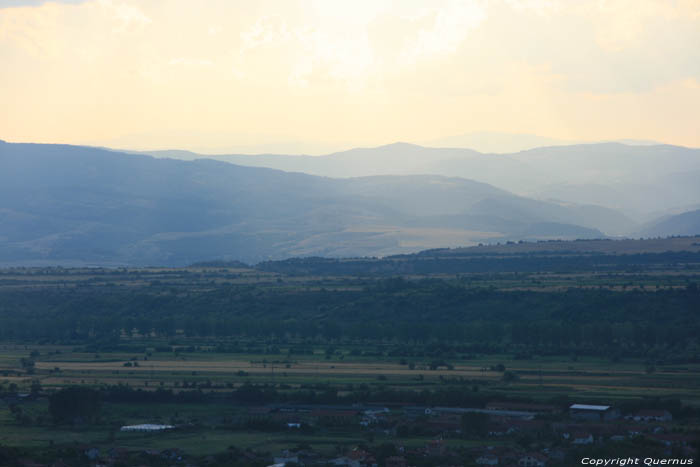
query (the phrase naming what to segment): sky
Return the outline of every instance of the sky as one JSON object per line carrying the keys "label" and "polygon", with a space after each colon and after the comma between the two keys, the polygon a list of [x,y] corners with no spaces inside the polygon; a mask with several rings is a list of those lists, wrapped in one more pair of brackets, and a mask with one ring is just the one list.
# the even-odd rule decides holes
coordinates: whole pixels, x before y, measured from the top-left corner
{"label": "sky", "polygon": [[82,1],[0,0],[0,140],[100,145],[134,149],[187,149],[205,153],[240,152],[324,153],[356,146],[374,146],[398,141],[419,142],[475,132],[530,134],[564,140],[589,141],[629,138],[700,147],[700,0],[398,0],[204,0],[90,0]]}

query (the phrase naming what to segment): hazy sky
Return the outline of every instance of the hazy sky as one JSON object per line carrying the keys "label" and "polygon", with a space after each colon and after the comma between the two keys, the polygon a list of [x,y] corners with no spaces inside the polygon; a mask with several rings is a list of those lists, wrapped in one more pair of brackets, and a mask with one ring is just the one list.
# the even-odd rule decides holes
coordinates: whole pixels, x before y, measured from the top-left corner
{"label": "hazy sky", "polygon": [[273,147],[280,151],[323,152],[352,146],[426,140],[479,131],[527,133],[569,140],[640,138],[700,147],[700,0],[569,0],[418,1],[248,0],[100,0],[55,2],[0,0],[0,138],[10,141],[61,142],[137,148],[181,148],[209,152]]}

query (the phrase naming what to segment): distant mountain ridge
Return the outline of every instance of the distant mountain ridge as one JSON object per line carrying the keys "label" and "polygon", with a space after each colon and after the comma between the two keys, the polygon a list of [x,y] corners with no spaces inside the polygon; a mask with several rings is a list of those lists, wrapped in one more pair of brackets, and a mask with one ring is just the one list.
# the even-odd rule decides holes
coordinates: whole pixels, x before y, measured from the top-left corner
{"label": "distant mountain ridge", "polygon": [[662,237],[674,235],[696,235],[700,230],[700,209],[679,214],[666,216],[656,221],[651,223],[642,230],[640,234],[647,237]]}
{"label": "distant mountain ridge", "polygon": [[245,166],[205,159],[190,161],[163,159],[79,146],[0,143],[0,264],[181,265],[214,260],[239,260],[247,263],[298,256],[378,256],[419,251],[429,248],[472,245],[481,242],[534,239],[603,237],[610,220],[620,221],[625,215],[606,208],[552,203],[524,198],[482,182],[438,175],[382,176],[337,179]]}
{"label": "distant mountain ridge", "polygon": [[516,134],[497,132],[474,132],[465,134],[449,136],[430,140],[420,143],[427,147],[450,148],[461,148],[470,149],[484,153],[498,153],[503,154],[512,153],[544,146],[565,145],[575,144],[575,142],[560,139],[544,137],[530,134]]}
{"label": "distant mountain ridge", "polygon": [[[377,175],[413,175],[426,174],[461,177],[486,183],[523,196],[560,203],[591,204],[623,211],[638,222],[648,222],[656,212],[674,209],[700,202],[700,184],[692,174],[700,174],[700,149],[666,145],[632,145],[613,142],[542,147],[508,154],[485,154],[470,149],[450,148],[430,148],[407,143],[398,143],[372,148],[360,148],[322,156],[240,155],[201,156],[248,166],[265,167],[331,177],[355,177]],[[196,154],[171,151],[150,151],[156,157],[197,158]]]}

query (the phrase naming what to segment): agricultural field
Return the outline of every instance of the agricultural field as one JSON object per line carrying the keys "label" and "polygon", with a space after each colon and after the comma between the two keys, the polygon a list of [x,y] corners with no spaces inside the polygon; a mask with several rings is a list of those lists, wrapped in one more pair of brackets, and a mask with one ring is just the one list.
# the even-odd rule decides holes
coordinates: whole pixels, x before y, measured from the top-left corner
{"label": "agricultural field", "polygon": [[[350,456],[380,465],[389,458],[402,458],[411,465],[474,465],[479,456],[497,452],[505,466],[531,451],[548,458],[548,465],[570,465],[583,451],[564,434],[592,432],[597,452],[623,453],[643,449],[651,455],[695,456],[700,423],[700,267],[694,237],[663,246],[656,243],[620,245],[624,253],[614,254],[608,241],[592,242],[589,251],[557,245],[523,253],[523,244],[435,252],[381,259],[332,260],[308,259],[256,264],[205,263],[183,268],[6,268],[0,272],[0,466],[25,458],[40,464],[59,457],[71,465],[270,465],[277,458],[296,458],[299,463],[318,465]],[[614,420],[606,424],[577,420],[568,412],[572,403],[609,407]],[[163,424],[173,428],[155,432],[125,432],[122,425]],[[649,425],[647,413],[662,414],[662,425]],[[495,264],[490,270],[478,270],[485,261]]]}
{"label": "agricultural field", "polygon": [[[58,445],[87,445],[106,448],[116,445],[133,452],[177,447],[195,458],[225,451],[231,447],[270,455],[295,446],[309,446],[318,454],[330,456],[359,445],[401,442],[402,446],[424,446],[434,435],[399,437],[393,433],[377,433],[347,426],[314,428],[302,433],[291,430],[257,430],[239,426],[253,407],[291,400],[304,392],[317,394],[306,402],[346,405],[359,402],[352,395],[358,391],[390,397],[395,394],[452,391],[478,396],[471,404],[489,400],[512,400],[563,406],[575,402],[625,405],[645,400],[676,400],[687,410],[700,410],[700,363],[657,365],[652,372],[642,359],[623,359],[617,362],[595,357],[535,356],[526,360],[515,360],[512,355],[479,355],[442,361],[436,368],[430,358],[388,358],[392,345],[384,345],[382,355],[358,356],[356,345],[335,345],[309,344],[312,354],[298,355],[276,342],[256,342],[260,345],[279,346],[279,355],[213,353],[217,341],[181,338],[171,352],[155,351],[166,343],[136,337],[125,342],[145,352],[85,352],[82,348],[62,345],[22,345],[7,342],[0,347],[0,387],[7,392],[11,385],[21,394],[34,394],[18,405],[23,412],[18,419],[7,404],[0,406],[0,445],[46,449]],[[167,390],[177,394],[199,393],[196,400],[156,402],[104,401],[98,421],[88,426],[75,425],[57,426],[51,421],[46,394],[77,385],[98,389],[122,385],[141,391]],[[117,427],[145,423],[163,423],[183,427],[162,433],[127,433],[118,431]],[[240,400],[238,391],[246,387],[273,388],[276,394],[273,400]],[[450,437],[447,445],[458,450],[481,445],[482,440]],[[22,358],[33,358],[35,363],[30,375],[21,365]],[[514,440],[489,440],[489,444],[513,446]],[[390,410],[400,418],[401,404],[394,404]],[[517,377],[507,382],[506,371]],[[420,397],[404,403],[421,403]],[[364,403],[390,403],[379,400]]]}
{"label": "agricultural field", "polygon": [[[27,392],[33,382],[38,381],[44,389],[51,390],[77,384],[95,385],[128,384],[136,388],[160,388],[176,389],[192,385],[208,384],[212,391],[226,391],[249,383],[288,386],[293,389],[320,383],[341,391],[348,385],[368,384],[381,388],[418,390],[453,384],[476,385],[495,393],[522,394],[534,399],[565,395],[587,399],[631,398],[643,396],[677,397],[691,405],[700,405],[700,363],[659,365],[652,372],[642,359],[626,359],[618,362],[592,357],[577,358],[536,356],[527,360],[513,360],[513,355],[478,355],[467,360],[458,358],[440,362],[440,366],[431,369],[432,360],[423,358],[392,358],[384,355],[367,357],[352,355],[355,346],[325,346],[318,343],[310,355],[289,355],[290,348],[280,347],[278,355],[213,353],[217,342],[193,339],[191,344],[182,347],[197,349],[171,352],[155,351],[162,343],[133,338],[130,343],[145,349],[145,353],[125,352],[88,353],[65,346],[8,344],[0,346],[0,374],[4,383],[13,382]],[[519,374],[518,381],[503,385],[502,380],[503,371],[492,370],[500,365]],[[30,376],[21,365],[21,358],[34,358],[34,368]],[[391,346],[387,346],[383,354],[390,353]]]}

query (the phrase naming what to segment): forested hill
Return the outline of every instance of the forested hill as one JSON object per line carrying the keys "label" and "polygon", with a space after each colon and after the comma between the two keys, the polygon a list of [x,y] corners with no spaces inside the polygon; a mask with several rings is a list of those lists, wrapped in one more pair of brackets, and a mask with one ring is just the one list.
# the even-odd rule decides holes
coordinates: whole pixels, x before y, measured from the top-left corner
{"label": "forested hill", "polygon": [[547,271],[551,272],[616,271],[622,270],[637,271],[651,268],[700,270],[700,236],[649,239],[645,240],[583,240],[575,241],[511,242],[500,245],[486,245],[468,248],[426,250],[415,254],[390,256],[385,258],[366,258],[334,259],[315,257],[263,262],[254,267],[259,270],[294,275],[376,275],[437,274],[515,272],[528,272]]}

